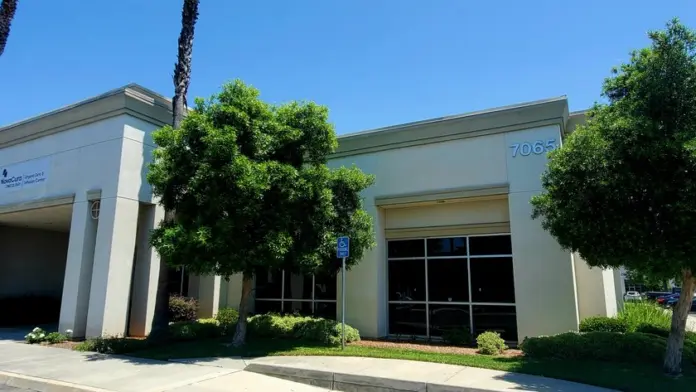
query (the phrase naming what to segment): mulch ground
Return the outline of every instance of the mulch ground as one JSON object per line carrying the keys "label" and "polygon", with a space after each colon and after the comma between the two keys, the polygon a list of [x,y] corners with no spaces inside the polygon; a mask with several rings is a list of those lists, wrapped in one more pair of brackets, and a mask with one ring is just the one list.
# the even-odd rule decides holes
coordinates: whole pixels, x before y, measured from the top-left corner
{"label": "mulch ground", "polygon": [[[476,348],[453,346],[448,346],[444,344],[432,343],[400,342],[381,340],[360,340],[362,341],[350,343],[350,345],[367,347],[422,351],[427,352],[468,355],[479,355]],[[522,351],[515,349],[508,349],[501,355],[507,357],[514,357],[523,355]]]}

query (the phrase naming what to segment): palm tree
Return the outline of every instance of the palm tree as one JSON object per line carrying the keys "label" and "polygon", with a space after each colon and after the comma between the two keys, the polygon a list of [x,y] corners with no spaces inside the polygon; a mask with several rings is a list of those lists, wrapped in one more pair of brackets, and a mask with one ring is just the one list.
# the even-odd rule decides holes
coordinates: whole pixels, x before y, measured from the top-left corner
{"label": "palm tree", "polygon": [[[184,0],[182,12],[182,26],[178,42],[178,54],[175,66],[173,78],[175,92],[172,101],[173,118],[172,125],[175,130],[179,128],[187,109],[186,95],[190,84],[192,53],[195,25],[198,18],[198,12],[199,0]],[[168,267],[165,260],[161,260],[159,274],[155,311],[153,322],[153,332],[161,332],[166,330],[168,326],[168,304],[169,300],[168,285]],[[174,219],[174,211],[167,211],[165,219]]]}
{"label": "palm tree", "polygon": [[0,57],[3,53],[10,33],[11,24],[15,14],[17,7],[18,0],[2,0],[2,2],[0,5]]}

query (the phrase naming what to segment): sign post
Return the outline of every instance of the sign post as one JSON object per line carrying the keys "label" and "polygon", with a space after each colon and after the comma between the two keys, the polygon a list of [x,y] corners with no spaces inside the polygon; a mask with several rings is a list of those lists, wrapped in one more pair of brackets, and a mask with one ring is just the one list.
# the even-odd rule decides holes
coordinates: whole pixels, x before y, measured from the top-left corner
{"label": "sign post", "polygon": [[341,270],[342,282],[342,347],[343,351],[345,348],[345,317],[346,307],[345,305],[346,301],[345,297],[346,287],[345,289],[346,281],[346,258],[349,257],[350,241],[349,237],[345,236],[343,237],[339,237],[337,241],[337,258],[342,258],[342,268]]}

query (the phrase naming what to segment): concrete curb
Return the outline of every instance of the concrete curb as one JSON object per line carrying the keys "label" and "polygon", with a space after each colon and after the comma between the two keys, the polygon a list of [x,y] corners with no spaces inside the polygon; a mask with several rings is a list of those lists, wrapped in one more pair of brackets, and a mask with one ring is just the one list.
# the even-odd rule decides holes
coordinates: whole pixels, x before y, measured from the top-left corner
{"label": "concrete curb", "polygon": [[360,375],[339,373],[326,370],[301,369],[285,366],[251,363],[244,370],[261,374],[338,391],[369,391],[402,392],[476,392],[497,391],[493,389],[483,389],[465,386],[441,385],[420,381],[412,381]]}
{"label": "concrete curb", "polygon": [[0,371],[0,385],[1,385],[41,392],[114,392],[104,389],[96,388],[54,380],[47,379],[8,372]]}

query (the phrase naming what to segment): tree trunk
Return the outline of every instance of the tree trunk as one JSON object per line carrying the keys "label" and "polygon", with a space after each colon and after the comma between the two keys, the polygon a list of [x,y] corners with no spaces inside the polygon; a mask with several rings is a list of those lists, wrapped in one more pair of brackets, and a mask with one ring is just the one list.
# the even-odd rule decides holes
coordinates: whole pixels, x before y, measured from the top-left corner
{"label": "tree trunk", "polygon": [[4,51],[10,32],[11,24],[15,14],[17,7],[18,0],[2,0],[2,4],[0,4],[0,57],[4,52]]}
{"label": "tree trunk", "polygon": [[[199,0],[184,0],[182,11],[182,26],[178,42],[178,53],[173,78],[175,93],[172,102],[172,125],[174,129],[178,129],[186,113],[186,96],[190,82],[192,53],[195,26],[198,16],[198,10]],[[169,300],[168,287],[168,268],[165,260],[161,260],[160,264],[155,312],[153,319],[153,332],[164,333],[168,330],[168,306]],[[175,211],[166,211],[165,220],[169,221],[175,219]]]}
{"label": "tree trunk", "polygon": [[239,315],[235,333],[233,339],[233,346],[238,347],[244,345],[246,337],[247,327],[248,305],[250,295],[253,288],[253,275],[244,273],[241,298],[239,306]]}
{"label": "tree trunk", "polygon": [[686,325],[688,316],[692,303],[694,292],[696,286],[691,270],[684,270],[682,276],[682,284],[681,293],[678,301],[674,308],[672,317],[670,334],[667,340],[667,347],[663,367],[666,374],[674,376],[681,374],[681,368]]}
{"label": "tree trunk", "polygon": [[187,105],[186,97],[190,82],[193,42],[194,38],[195,26],[198,16],[198,12],[199,0],[184,0],[182,11],[182,26],[178,41],[178,54],[173,77],[175,92],[172,102],[173,108],[173,121],[172,125],[175,130],[179,128],[185,114]]}

